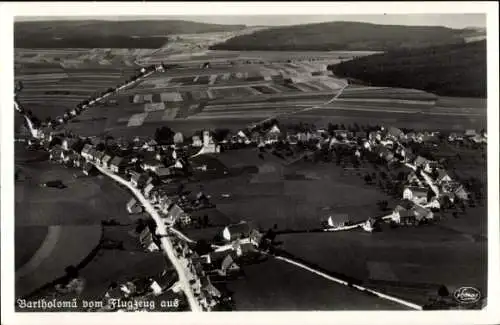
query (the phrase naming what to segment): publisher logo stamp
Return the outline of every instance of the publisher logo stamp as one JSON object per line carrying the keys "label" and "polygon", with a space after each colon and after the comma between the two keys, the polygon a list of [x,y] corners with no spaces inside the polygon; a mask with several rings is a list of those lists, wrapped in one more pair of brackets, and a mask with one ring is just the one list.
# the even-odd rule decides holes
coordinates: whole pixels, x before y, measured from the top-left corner
{"label": "publisher logo stamp", "polygon": [[460,303],[466,304],[470,304],[478,302],[481,298],[481,294],[479,290],[473,287],[461,287],[454,292],[453,296],[456,301]]}

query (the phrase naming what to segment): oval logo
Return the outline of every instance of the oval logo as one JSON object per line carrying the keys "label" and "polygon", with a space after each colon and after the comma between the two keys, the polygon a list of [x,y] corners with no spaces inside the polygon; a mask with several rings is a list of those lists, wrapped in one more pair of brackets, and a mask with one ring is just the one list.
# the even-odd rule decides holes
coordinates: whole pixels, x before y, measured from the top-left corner
{"label": "oval logo", "polygon": [[453,295],[456,301],[460,303],[470,304],[473,303],[478,302],[481,298],[481,294],[479,290],[473,287],[461,287],[455,291]]}

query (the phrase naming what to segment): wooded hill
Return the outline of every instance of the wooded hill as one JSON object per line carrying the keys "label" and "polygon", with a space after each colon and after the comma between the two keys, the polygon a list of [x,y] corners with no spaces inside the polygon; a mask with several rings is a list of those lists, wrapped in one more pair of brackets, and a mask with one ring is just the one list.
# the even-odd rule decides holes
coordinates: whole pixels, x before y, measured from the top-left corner
{"label": "wooded hill", "polygon": [[486,40],[483,41],[417,49],[405,49],[363,57],[327,67],[338,76],[360,80],[366,84],[381,86],[409,88],[424,90],[438,95],[447,96],[470,97],[486,97],[486,80],[487,76],[486,63],[487,59],[486,52]]}
{"label": "wooded hill", "polygon": [[416,48],[437,45],[464,43],[464,38],[478,35],[480,31],[473,29],[454,29],[437,26],[415,26],[383,25],[355,22],[329,22],[324,23],[297,25],[272,28],[258,31],[251,34],[233,37],[223,43],[216,44],[210,49],[229,50],[270,50],[275,51],[284,50],[317,51],[350,50],[386,51],[401,48]]}

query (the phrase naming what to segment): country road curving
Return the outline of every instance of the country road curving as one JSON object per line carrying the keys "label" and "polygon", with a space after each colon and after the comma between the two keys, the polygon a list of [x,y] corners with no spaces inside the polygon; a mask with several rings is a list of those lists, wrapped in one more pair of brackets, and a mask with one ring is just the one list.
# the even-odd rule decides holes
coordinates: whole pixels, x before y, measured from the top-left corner
{"label": "country road curving", "polygon": [[104,168],[97,165],[94,166],[102,173],[128,188],[136,197],[156,223],[157,227],[157,231],[161,241],[163,250],[177,271],[180,285],[187,298],[192,312],[201,312],[202,308],[194,296],[194,294],[188,280],[185,270],[180,261],[175,254],[173,245],[168,236],[166,227],[159,214],[147,199],[143,196],[141,192],[135,188],[127,181]]}

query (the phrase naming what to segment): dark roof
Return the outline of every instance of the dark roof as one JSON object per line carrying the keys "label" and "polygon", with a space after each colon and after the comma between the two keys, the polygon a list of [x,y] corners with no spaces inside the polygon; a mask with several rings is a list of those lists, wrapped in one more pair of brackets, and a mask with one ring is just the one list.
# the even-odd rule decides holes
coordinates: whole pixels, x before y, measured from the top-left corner
{"label": "dark roof", "polygon": [[108,162],[112,160],[112,156],[108,154],[107,154],[103,157],[102,161],[103,159],[103,162]]}
{"label": "dark roof", "polygon": [[172,219],[176,219],[180,217],[180,216],[184,211],[176,204],[175,204],[169,209],[168,214],[168,216],[174,218]]}
{"label": "dark roof", "polygon": [[417,156],[417,158],[416,158],[414,163],[418,166],[423,164],[427,162],[428,160],[425,158],[421,156]]}
{"label": "dark roof", "polygon": [[96,159],[102,159],[105,155],[106,154],[102,151],[96,151],[94,157]]}
{"label": "dark roof", "polygon": [[132,207],[136,204],[138,203],[138,202],[135,197],[133,197],[128,201],[127,206],[127,207],[131,208]]}
{"label": "dark roof", "polygon": [[443,177],[449,176],[447,172],[446,171],[442,169],[438,169],[438,177],[436,178],[440,179],[445,178]]}
{"label": "dark roof", "polygon": [[117,166],[123,166],[126,162],[126,160],[122,157],[116,156],[111,160],[110,165]]}
{"label": "dark roof", "polygon": [[408,217],[414,217],[414,213],[413,211],[404,209],[404,210],[399,211],[399,214],[401,218]]}
{"label": "dark roof", "polygon": [[414,195],[421,196],[426,196],[428,191],[428,189],[423,187],[420,187],[410,186],[406,188],[409,189]]}
{"label": "dark roof", "polygon": [[249,235],[251,231],[251,229],[250,225],[246,222],[241,222],[237,224],[228,225],[226,228],[228,229],[232,239],[233,236],[241,235],[246,236],[244,235]]}

